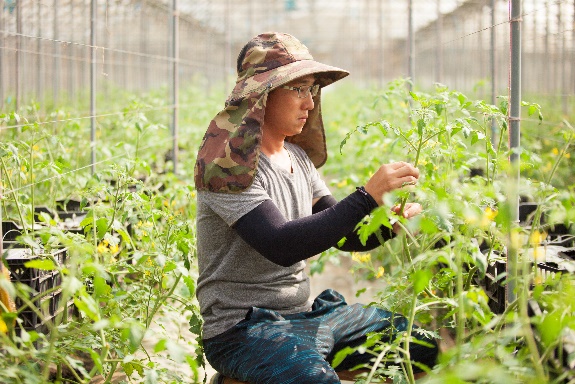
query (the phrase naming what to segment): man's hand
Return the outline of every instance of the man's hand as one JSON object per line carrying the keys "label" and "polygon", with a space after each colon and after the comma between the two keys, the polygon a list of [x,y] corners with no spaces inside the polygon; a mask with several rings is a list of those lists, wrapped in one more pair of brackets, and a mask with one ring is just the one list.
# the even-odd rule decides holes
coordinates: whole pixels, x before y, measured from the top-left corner
{"label": "man's hand", "polygon": [[405,162],[394,162],[396,163],[385,164],[380,167],[369,180],[365,186],[365,190],[371,195],[380,206],[383,204],[383,195],[396,189],[401,188],[407,185],[415,185],[419,177],[419,170],[410,164]]}
{"label": "man's hand", "polygon": [[[406,203],[404,207],[403,214],[402,216],[407,219],[409,219],[421,213],[422,211],[422,206],[418,203]],[[393,223],[393,229],[394,233],[398,234],[401,230],[401,226],[397,223]],[[400,214],[400,205],[396,205],[390,209],[398,215]]]}

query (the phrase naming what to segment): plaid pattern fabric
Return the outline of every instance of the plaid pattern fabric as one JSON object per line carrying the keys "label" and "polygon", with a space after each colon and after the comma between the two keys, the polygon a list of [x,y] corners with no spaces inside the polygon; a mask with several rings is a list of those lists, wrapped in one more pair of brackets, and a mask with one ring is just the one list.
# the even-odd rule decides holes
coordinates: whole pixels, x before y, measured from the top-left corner
{"label": "plaid pattern fabric", "polygon": [[[389,331],[389,341],[408,327],[407,318],[376,307],[365,307],[359,304],[348,305],[340,294],[332,290],[326,290],[316,298],[311,311],[283,316],[274,311],[253,307],[245,319],[231,329],[216,337],[204,340],[204,347],[206,356],[212,367],[226,376],[254,384],[296,384],[341,383],[330,362],[338,351],[347,346],[357,346],[365,342],[367,333]],[[410,351],[412,360],[430,366],[434,365],[438,351],[436,341],[429,339],[424,339],[433,348],[411,342]],[[361,364],[368,364],[373,357],[370,353],[361,354],[357,352],[348,356],[336,369],[345,370]],[[421,335],[413,334],[421,340]]]}

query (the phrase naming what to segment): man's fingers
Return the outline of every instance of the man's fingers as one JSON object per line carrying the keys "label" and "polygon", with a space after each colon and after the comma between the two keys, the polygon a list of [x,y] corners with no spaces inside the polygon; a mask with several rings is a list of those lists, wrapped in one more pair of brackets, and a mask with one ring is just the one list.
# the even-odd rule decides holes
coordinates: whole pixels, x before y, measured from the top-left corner
{"label": "man's fingers", "polygon": [[408,163],[401,162],[402,165],[398,167],[394,168],[397,177],[412,176],[416,178],[420,177],[419,176],[419,169]]}
{"label": "man's fingers", "polygon": [[398,169],[407,165],[409,165],[409,164],[403,161],[398,161],[400,162],[395,162],[390,164],[390,165],[392,169]]}
{"label": "man's fingers", "polygon": [[419,214],[422,212],[422,206],[418,203],[409,203],[404,207],[404,211],[403,213],[404,217],[409,218],[410,218]]}
{"label": "man's fingers", "polygon": [[[418,203],[407,203],[404,207],[402,216],[406,218],[410,218],[419,214],[422,212],[422,206]],[[400,205],[396,205],[391,208],[391,209],[394,213],[399,214],[400,209]]]}

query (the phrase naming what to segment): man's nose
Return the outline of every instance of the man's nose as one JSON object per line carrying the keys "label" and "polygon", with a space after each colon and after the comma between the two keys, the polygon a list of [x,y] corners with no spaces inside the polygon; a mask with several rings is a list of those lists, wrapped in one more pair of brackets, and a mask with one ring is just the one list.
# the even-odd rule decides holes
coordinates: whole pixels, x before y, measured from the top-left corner
{"label": "man's nose", "polygon": [[303,107],[304,109],[308,110],[312,110],[314,107],[314,102],[312,94],[311,95],[311,91],[304,100]]}

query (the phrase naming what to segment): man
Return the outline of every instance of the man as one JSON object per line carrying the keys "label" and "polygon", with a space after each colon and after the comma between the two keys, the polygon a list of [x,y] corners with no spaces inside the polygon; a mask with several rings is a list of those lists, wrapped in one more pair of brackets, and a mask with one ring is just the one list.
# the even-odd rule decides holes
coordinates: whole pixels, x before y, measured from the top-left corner
{"label": "man", "polygon": [[[314,61],[307,48],[293,36],[280,33],[265,33],[250,40],[238,55],[238,80],[224,108],[211,122],[198,153],[194,179],[198,192],[197,219],[197,244],[199,267],[197,294],[204,322],[203,335],[205,354],[212,367],[223,375],[251,383],[340,383],[339,377],[329,363],[338,351],[347,346],[361,346],[369,332],[390,330],[390,337],[407,328],[406,318],[379,308],[345,304],[344,297],[332,290],[326,290],[314,300],[310,299],[309,280],[304,270],[306,259],[337,245],[343,237],[347,238],[340,249],[348,251],[368,250],[380,245],[375,235],[363,246],[354,230],[357,224],[374,209],[383,203],[383,194],[417,181],[420,172],[411,165],[403,162],[382,165],[363,187],[337,203],[315,169],[324,163],[327,155],[320,105],[321,88],[348,75],[347,71]],[[411,358],[429,366],[434,364],[438,348],[433,340],[425,339],[431,348],[412,342]],[[359,364],[368,364],[371,354],[353,353],[337,369],[349,369]],[[403,212],[407,219],[421,212],[420,204],[407,204]],[[393,237],[391,231],[384,229],[382,235],[387,239]]]}

